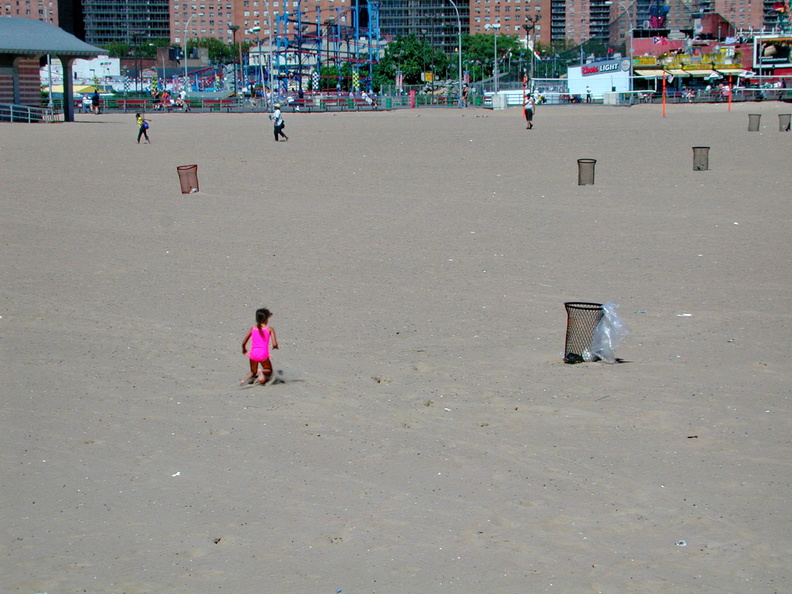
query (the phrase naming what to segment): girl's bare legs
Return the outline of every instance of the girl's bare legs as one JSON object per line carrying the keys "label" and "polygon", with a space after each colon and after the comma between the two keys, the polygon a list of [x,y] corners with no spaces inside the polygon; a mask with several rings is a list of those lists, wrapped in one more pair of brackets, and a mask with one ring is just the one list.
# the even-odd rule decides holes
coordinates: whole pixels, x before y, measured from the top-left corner
{"label": "girl's bare legs", "polygon": [[244,385],[251,382],[257,375],[258,363],[250,360],[250,372],[246,376],[240,383],[240,385]]}
{"label": "girl's bare legs", "polygon": [[271,378],[273,371],[270,359],[268,358],[260,364],[262,369],[258,373],[257,378],[260,384],[264,384]]}

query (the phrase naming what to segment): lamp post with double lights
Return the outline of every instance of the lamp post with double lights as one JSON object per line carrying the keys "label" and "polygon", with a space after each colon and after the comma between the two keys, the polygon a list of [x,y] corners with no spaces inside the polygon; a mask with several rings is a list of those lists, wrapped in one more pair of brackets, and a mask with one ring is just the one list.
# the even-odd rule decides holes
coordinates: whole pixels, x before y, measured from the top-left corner
{"label": "lamp post with double lights", "polygon": [[526,22],[522,26],[526,32],[526,46],[529,53],[529,72],[527,86],[531,89],[534,70],[534,60],[535,54],[534,49],[534,45],[532,37],[532,32],[535,28],[539,20],[541,20],[541,14],[534,17],[530,16],[525,17]]}
{"label": "lamp post with double lights", "polygon": [[494,36],[494,65],[493,69],[494,85],[494,91],[496,95],[499,90],[499,68],[497,54],[497,40],[498,32],[501,27],[500,23],[495,23],[493,24],[485,24],[485,30],[491,30],[495,31]]}

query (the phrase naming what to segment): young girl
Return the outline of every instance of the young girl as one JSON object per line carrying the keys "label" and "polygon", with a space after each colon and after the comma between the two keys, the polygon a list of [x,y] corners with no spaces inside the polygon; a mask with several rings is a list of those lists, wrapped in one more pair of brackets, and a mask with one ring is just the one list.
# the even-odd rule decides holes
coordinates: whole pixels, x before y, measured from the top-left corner
{"label": "young girl", "polygon": [[[272,377],[273,370],[269,355],[269,345],[272,340],[272,349],[278,349],[278,344],[274,328],[268,326],[268,321],[272,314],[267,308],[261,308],[256,311],[256,325],[247,333],[242,344],[242,354],[247,354],[250,360],[250,372],[240,384],[252,383],[254,376],[262,386]],[[251,339],[251,348],[248,354],[247,348],[247,341]]]}
{"label": "young girl", "polygon": [[149,138],[147,134],[147,130],[149,126],[148,122],[140,113],[136,113],[136,118],[139,129],[137,140],[137,143],[140,143],[141,136],[145,137],[147,143],[151,143]]}

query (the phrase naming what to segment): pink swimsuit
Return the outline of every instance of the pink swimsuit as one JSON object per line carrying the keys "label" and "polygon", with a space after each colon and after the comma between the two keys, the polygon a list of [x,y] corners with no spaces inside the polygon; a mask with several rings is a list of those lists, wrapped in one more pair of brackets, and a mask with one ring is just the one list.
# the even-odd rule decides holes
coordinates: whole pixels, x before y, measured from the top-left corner
{"label": "pink swimsuit", "polygon": [[251,348],[248,355],[251,360],[257,362],[263,362],[269,358],[269,352],[270,332],[268,327],[264,326],[260,329],[254,325],[251,330]]}

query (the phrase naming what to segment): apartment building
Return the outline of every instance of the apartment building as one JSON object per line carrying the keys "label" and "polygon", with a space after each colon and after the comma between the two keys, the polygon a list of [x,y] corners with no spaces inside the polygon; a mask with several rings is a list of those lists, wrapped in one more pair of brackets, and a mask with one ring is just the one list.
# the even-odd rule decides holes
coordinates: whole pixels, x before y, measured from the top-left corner
{"label": "apartment building", "polygon": [[[554,1],[566,2],[566,0],[469,0],[470,34],[479,34],[486,33],[525,36],[529,34],[534,42],[548,43],[552,40],[551,8]],[[495,24],[500,25],[499,29],[486,28]]]}
{"label": "apartment building", "polygon": [[57,0],[0,0],[0,17],[30,18],[58,26],[59,25],[58,12],[58,4]]}
{"label": "apartment building", "polygon": [[82,0],[86,42],[100,47],[112,42],[139,43],[142,39],[168,38],[170,33],[168,0]]}
{"label": "apartment building", "polygon": [[[316,38],[317,34],[325,34],[328,30],[341,31],[348,37],[368,28],[371,20],[368,0],[170,0],[170,40],[178,45],[185,39],[213,37],[225,42],[266,40],[278,36],[295,36],[299,33],[307,38]],[[235,36],[233,27],[238,27]]]}
{"label": "apartment building", "polygon": [[448,0],[383,0],[379,3],[380,23],[380,32],[382,36],[390,38],[412,35],[447,53],[453,53],[457,50],[460,25],[463,35],[470,32],[470,16],[471,12],[469,0],[460,0],[455,3],[460,15],[458,21],[457,12]]}

